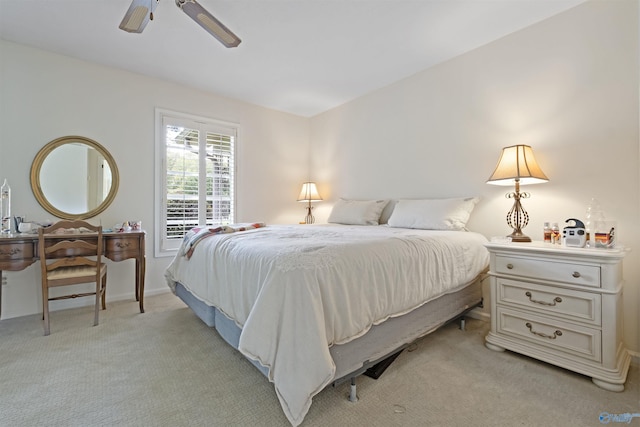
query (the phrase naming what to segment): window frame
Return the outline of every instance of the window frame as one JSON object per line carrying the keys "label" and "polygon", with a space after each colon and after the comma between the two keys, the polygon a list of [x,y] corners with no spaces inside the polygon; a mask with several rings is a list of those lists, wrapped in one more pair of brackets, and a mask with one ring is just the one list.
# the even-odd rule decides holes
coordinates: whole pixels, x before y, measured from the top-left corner
{"label": "window frame", "polygon": [[[232,187],[233,187],[231,204],[232,214],[232,222],[235,222],[236,214],[238,180],[237,182],[237,157],[240,126],[236,123],[159,108],[155,108],[155,187],[154,206],[155,226],[154,251],[156,257],[162,257],[175,256],[180,244],[181,240],[167,238],[167,202],[166,198],[167,190],[167,151],[165,127],[165,121],[169,120],[173,124],[190,128],[194,128],[220,134],[234,136],[232,152],[233,160]],[[201,156],[198,169],[202,169],[206,156]],[[207,214],[199,208],[199,219]]]}

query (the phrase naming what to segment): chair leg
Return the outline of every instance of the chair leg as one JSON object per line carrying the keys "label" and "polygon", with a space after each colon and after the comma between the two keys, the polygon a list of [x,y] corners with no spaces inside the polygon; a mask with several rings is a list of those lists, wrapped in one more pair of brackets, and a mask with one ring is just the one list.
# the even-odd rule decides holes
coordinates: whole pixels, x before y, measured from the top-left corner
{"label": "chair leg", "polygon": [[43,315],[44,335],[46,336],[50,335],[49,316],[49,306],[48,287],[46,283],[43,283],[42,286],[43,310]]}
{"label": "chair leg", "polygon": [[96,280],[96,286],[95,293],[96,301],[95,299],[94,318],[94,326],[97,326],[99,322],[99,312],[101,296],[100,293],[100,286],[101,288],[100,280]]}
{"label": "chair leg", "polygon": [[106,310],[106,289],[107,281],[107,277],[106,273],[103,277],[102,282],[102,287],[101,291],[102,295],[102,309],[105,310]]}

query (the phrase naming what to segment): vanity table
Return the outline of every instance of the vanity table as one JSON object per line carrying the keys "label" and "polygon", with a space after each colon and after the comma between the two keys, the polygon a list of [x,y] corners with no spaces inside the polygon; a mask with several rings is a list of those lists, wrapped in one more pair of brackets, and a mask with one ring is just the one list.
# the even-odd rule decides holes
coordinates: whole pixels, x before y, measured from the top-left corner
{"label": "vanity table", "polygon": [[[71,220],[84,220],[95,217],[106,209],[112,202],[116,196],[119,185],[119,172],[114,158],[101,144],[87,137],[72,135],[54,139],[45,145],[37,154],[31,166],[30,183],[34,196],[43,209],[56,218]],[[131,231],[129,232],[103,232],[103,255],[110,260],[117,262],[129,259],[135,259],[135,295],[140,307],[140,312],[144,314],[145,240],[145,231]],[[19,233],[0,236],[0,311],[2,299],[2,271],[22,271],[38,260],[38,235],[31,233]],[[96,240],[97,236],[78,234],[62,234],[61,241],[71,236],[87,241]],[[61,170],[77,172],[61,174]]]}
{"label": "vanity table", "polygon": [[[119,233],[113,232],[107,232],[103,233],[104,256],[113,261],[117,262],[129,259],[135,259],[135,293],[136,299],[139,303],[140,312],[144,314],[144,283],[146,263],[145,250],[145,231],[132,231]],[[0,283],[2,283],[2,271],[22,271],[38,260],[38,234],[12,234],[0,237]],[[0,316],[1,318],[2,288],[0,284]],[[85,236],[86,240],[96,239],[96,236]],[[61,235],[62,241],[70,235]]]}

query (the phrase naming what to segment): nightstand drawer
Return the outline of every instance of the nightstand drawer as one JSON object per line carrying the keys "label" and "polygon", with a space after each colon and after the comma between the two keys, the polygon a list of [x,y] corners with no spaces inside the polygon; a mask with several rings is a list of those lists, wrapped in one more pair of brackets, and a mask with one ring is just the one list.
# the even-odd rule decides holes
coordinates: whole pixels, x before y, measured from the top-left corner
{"label": "nightstand drawer", "polygon": [[497,278],[498,292],[498,299],[497,303],[527,309],[533,309],[553,316],[575,321],[586,322],[596,326],[601,326],[601,295],[593,293],[576,291],[568,289],[557,288],[501,278]]}
{"label": "nightstand drawer", "polygon": [[551,261],[532,258],[526,258],[496,255],[495,260],[496,265],[495,269],[498,274],[512,275],[537,279],[544,280],[568,283],[576,285],[595,287],[600,287],[600,266],[582,264]]}
{"label": "nightstand drawer", "polygon": [[599,362],[601,361],[601,330],[566,323],[559,320],[522,312],[502,307],[497,307],[498,323],[498,333],[522,339],[545,347],[550,351],[557,354],[564,353]]}

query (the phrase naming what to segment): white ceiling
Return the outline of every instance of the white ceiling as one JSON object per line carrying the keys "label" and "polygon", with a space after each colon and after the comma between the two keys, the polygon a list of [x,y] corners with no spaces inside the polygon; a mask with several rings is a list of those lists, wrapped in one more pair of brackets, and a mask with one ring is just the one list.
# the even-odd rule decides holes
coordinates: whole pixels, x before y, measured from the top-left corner
{"label": "white ceiling", "polygon": [[176,7],[174,0],[161,0],[151,21],[142,34],[127,33],[117,28],[132,0],[0,0],[0,38],[90,61],[172,81],[243,101],[307,117],[317,114],[554,15],[584,2],[586,0],[198,0],[202,5],[242,39],[239,48],[227,49]]}

